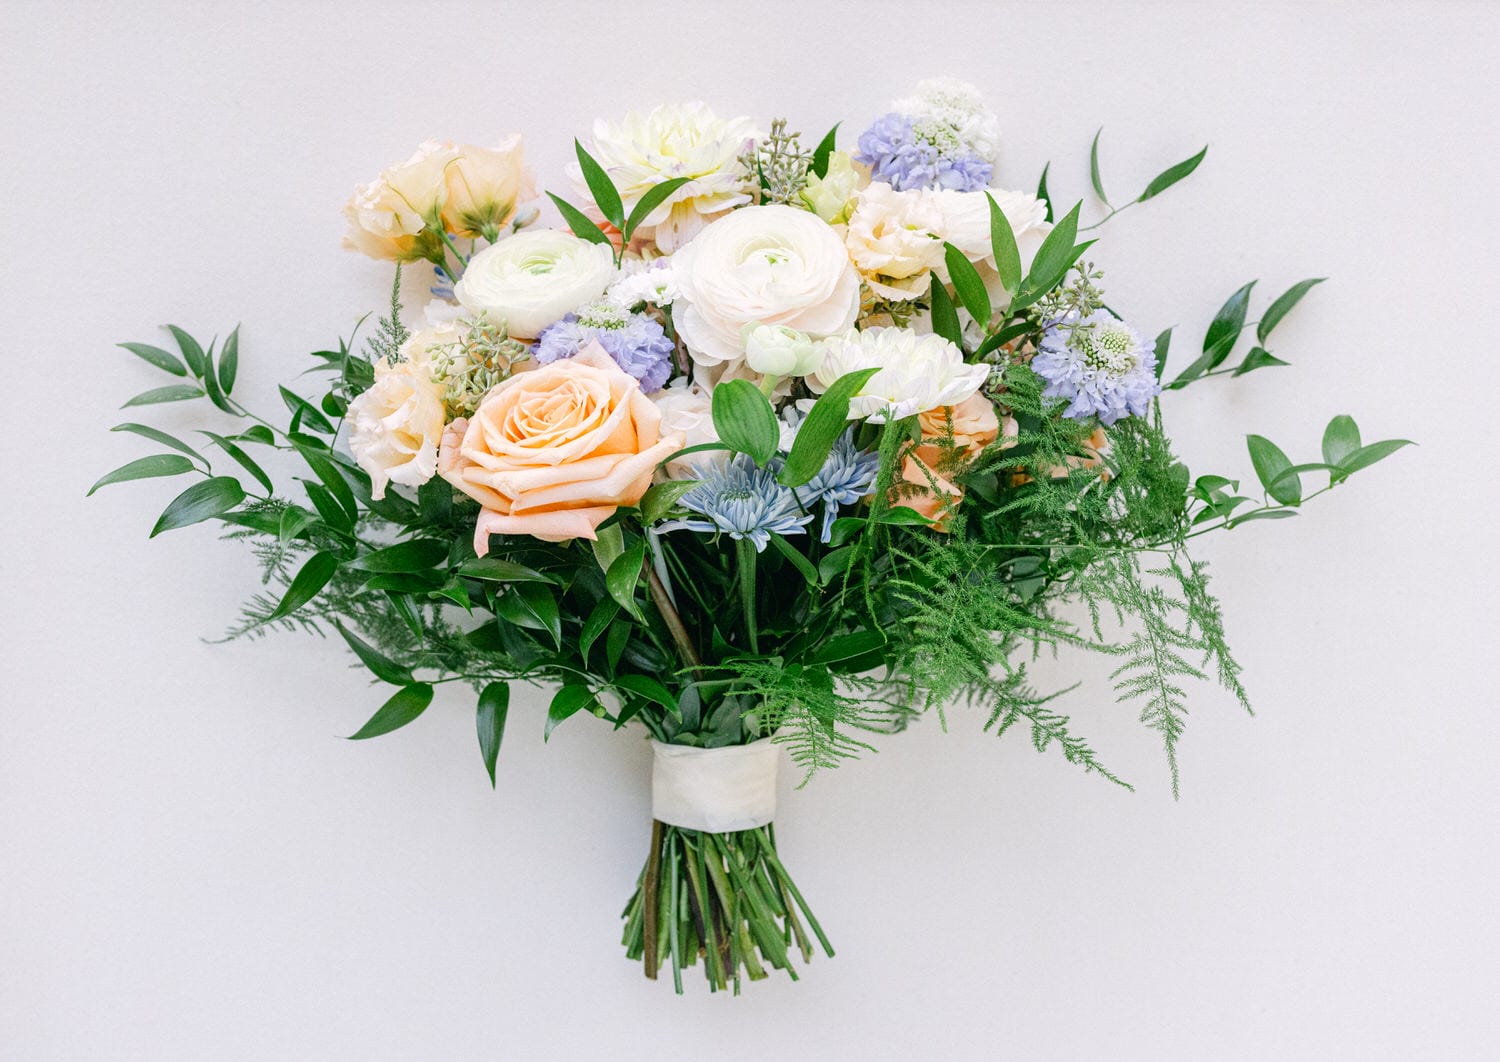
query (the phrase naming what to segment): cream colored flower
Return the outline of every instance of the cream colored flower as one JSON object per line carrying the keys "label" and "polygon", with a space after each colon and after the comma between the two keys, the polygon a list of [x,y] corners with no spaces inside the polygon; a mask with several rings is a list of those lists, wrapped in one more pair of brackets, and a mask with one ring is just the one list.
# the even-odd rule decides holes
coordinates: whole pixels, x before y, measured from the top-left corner
{"label": "cream colored flower", "polygon": [[674,322],[697,367],[714,370],[740,362],[744,354],[743,328],[751,323],[785,326],[820,338],[851,327],[859,311],[859,278],[836,231],[808,211],[781,205],[743,207],[706,229],[673,257],[673,273],[680,292],[674,304]]}
{"label": "cream colored flower", "polygon": [[910,300],[928,291],[931,270],[943,261],[944,249],[941,234],[944,224],[944,216],[932,193],[924,190],[897,191],[885,182],[874,182],[858,194],[845,239],[850,256],[871,289],[878,296],[895,301]]}
{"label": "cream colored flower", "polygon": [[392,364],[383,358],[375,364],[375,383],[351,401],[346,418],[351,427],[348,444],[357,464],[371,476],[372,498],[382,499],[390,482],[414,488],[430,480],[436,471],[439,445],[446,417],[441,385],[435,382],[425,347],[411,345],[412,341],[423,342],[418,334],[402,349],[412,349],[412,358]]}
{"label": "cream colored flower", "polygon": [[806,334],[784,326],[754,324],[745,327],[746,366],[759,374],[774,376],[805,376],[815,371],[822,362],[822,348]]}
{"label": "cream colored flower", "polygon": [[[596,120],[589,152],[608,173],[620,193],[626,216],[651,188],[668,179],[683,177],[690,179],[648,215],[638,232],[651,237],[662,252],[671,253],[695,237],[705,224],[732,209],[750,202],[749,175],[739,158],[760,135],[752,118],[721,119],[702,102],[658,106],[646,114],[632,112],[618,123]],[[569,171],[582,196],[590,195],[580,169],[575,163]]]}
{"label": "cream colored flower", "polygon": [[[952,244],[971,262],[976,265],[989,287],[991,279],[998,281],[993,253],[990,210],[987,196],[993,196],[1015,235],[1024,275],[1040,246],[1054,226],[1046,220],[1047,203],[1031,193],[993,189],[971,192],[944,189],[931,193],[943,216],[939,231],[943,239]],[[936,272],[946,284],[951,279],[940,257]],[[997,283],[991,290],[992,299],[998,290]]]}
{"label": "cream colored flower", "polygon": [[990,366],[964,364],[962,351],[950,341],[934,334],[920,335],[906,328],[876,328],[850,332],[823,341],[825,356],[820,368],[805,380],[812,391],[821,394],[843,375],[867,368],[878,369],[850,402],[849,417],[882,421],[888,418],[898,419],[932,410],[940,406],[955,406],[976,393],[989,377]]}
{"label": "cream colored flower", "polygon": [[608,246],[592,243],[557,229],[519,232],[474,255],[454,289],[456,298],[472,315],[486,310],[495,321],[504,321],[511,337],[533,339],[547,326],[578,307],[601,296],[616,274],[612,251]]}
{"label": "cream colored flower", "polygon": [[[684,378],[679,378],[650,398],[661,413],[661,430],[663,434],[682,436],[684,448],[720,441],[712,419],[711,397],[708,391]],[[674,479],[688,479],[697,476],[696,467],[704,463],[720,463],[727,459],[726,451],[704,451],[668,462],[665,469],[667,476]]]}
{"label": "cream colored flower", "polygon": [[494,243],[500,229],[514,218],[518,205],[536,197],[533,173],[524,165],[524,147],[520,134],[513,134],[491,149],[466,145],[455,148],[445,170],[446,198],[442,208],[442,219],[449,232],[462,237],[482,237]]}
{"label": "cream colored flower", "polygon": [[376,258],[409,261],[427,257],[433,245],[417,238],[428,226],[440,224],[439,216],[447,196],[444,168],[455,155],[453,145],[427,140],[406,163],[386,169],[371,184],[359,186],[344,209],[347,228],[343,243],[345,247]]}
{"label": "cream colored flower", "polygon": [[848,153],[836,151],[830,154],[827,170],[821,179],[809,170],[806,183],[799,196],[805,206],[823,220],[831,224],[847,223],[854,208],[855,193],[869,181],[868,170],[856,167]]}

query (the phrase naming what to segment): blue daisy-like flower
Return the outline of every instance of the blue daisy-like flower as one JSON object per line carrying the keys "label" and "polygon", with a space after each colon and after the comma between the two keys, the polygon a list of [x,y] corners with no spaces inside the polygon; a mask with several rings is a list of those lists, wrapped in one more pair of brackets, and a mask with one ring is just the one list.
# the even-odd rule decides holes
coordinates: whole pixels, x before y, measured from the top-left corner
{"label": "blue daisy-like flower", "polygon": [[1038,354],[1030,361],[1031,368],[1048,383],[1042,397],[1069,400],[1064,415],[1076,420],[1097,415],[1101,423],[1108,427],[1124,416],[1143,416],[1148,412],[1151,399],[1162,391],[1155,374],[1157,360],[1153,347],[1124,322],[1101,310],[1079,320],[1075,314],[1053,322],[1045,329]]}
{"label": "blue daisy-like flower", "polygon": [[765,468],[758,467],[748,455],[738,454],[726,463],[701,467],[699,484],[682,496],[680,505],[707,518],[670,521],[658,526],[663,531],[683,529],[709,533],[724,533],[735,539],[751,539],[759,553],[769,544],[771,534],[791,535],[805,533],[805,526],[812,518],[812,514],[803,510],[794,492],[776,481],[784,462],[772,459]]}
{"label": "blue daisy-like flower", "polygon": [[831,540],[833,523],[838,517],[840,506],[854,504],[870,492],[879,468],[879,453],[859,451],[855,446],[852,431],[846,431],[834,444],[825,463],[816,475],[805,484],[794,489],[801,504],[809,509],[820,502],[824,505],[819,541],[827,543]]}
{"label": "blue daisy-like flower", "polygon": [[591,341],[596,340],[621,368],[639,381],[643,392],[652,393],[664,387],[672,371],[673,344],[658,321],[643,314],[633,314],[611,303],[601,301],[590,304],[550,325],[542,331],[532,352],[537,363],[544,364],[574,356]]}

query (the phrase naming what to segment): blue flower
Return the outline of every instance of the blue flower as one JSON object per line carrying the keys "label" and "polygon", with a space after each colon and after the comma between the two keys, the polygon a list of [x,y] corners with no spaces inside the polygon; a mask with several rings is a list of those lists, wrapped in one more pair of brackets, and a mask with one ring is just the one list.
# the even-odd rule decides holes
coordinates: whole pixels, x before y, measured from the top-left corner
{"label": "blue flower", "polygon": [[1031,360],[1031,368],[1048,383],[1042,397],[1067,399],[1070,403],[1063,415],[1076,419],[1097,415],[1102,425],[1111,425],[1123,416],[1147,414],[1151,399],[1162,391],[1155,374],[1156,360],[1153,344],[1149,345],[1126,323],[1101,310],[1079,320],[1075,314],[1052,322],[1045,329],[1038,354]]}
{"label": "blue flower", "polygon": [[708,518],[704,520],[688,519],[668,522],[657,526],[662,531],[684,529],[710,533],[724,532],[736,539],[751,539],[759,553],[769,544],[771,534],[791,535],[805,533],[805,526],[812,518],[812,514],[803,510],[794,492],[776,482],[783,463],[776,459],[759,469],[748,455],[738,454],[727,463],[702,467],[700,483],[681,498],[682,507]]}
{"label": "blue flower", "polygon": [[532,353],[538,363],[545,364],[575,355],[592,340],[596,340],[621,368],[640,382],[642,391],[650,393],[660,390],[666,383],[672,371],[673,344],[658,321],[643,314],[632,314],[610,303],[598,302],[568,315],[543,330]]}
{"label": "blue flower", "polygon": [[872,177],[897,189],[943,188],[964,191],[980,190],[988,186],[993,173],[993,164],[972,150],[946,122],[928,118],[917,118],[893,112],[880,117],[859,138],[857,160],[872,167]]}
{"label": "blue flower", "polygon": [[852,430],[844,433],[834,444],[825,463],[814,477],[795,491],[800,502],[809,509],[820,501],[824,506],[820,541],[827,544],[832,536],[832,527],[842,505],[853,505],[869,493],[879,468],[879,453],[859,451],[854,445]]}

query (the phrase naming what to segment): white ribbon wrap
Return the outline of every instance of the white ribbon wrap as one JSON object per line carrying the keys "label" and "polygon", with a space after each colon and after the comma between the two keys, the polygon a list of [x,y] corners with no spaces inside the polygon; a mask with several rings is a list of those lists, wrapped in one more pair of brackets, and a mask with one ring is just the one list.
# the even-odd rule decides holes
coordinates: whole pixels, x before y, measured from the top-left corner
{"label": "white ribbon wrap", "polygon": [[653,817],[660,822],[689,829],[720,833],[751,829],[771,823],[775,814],[778,747],[768,739],[749,744],[710,749],[653,742],[652,801]]}

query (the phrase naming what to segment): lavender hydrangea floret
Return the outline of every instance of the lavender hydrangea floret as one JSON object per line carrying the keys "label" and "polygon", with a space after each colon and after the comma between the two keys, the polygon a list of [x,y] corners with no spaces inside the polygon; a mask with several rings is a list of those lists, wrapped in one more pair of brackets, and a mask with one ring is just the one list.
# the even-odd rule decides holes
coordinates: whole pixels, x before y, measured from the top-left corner
{"label": "lavender hydrangea floret", "polygon": [[910,116],[892,112],[877,119],[859,138],[856,159],[872,168],[872,178],[889,184],[896,189],[944,188],[961,191],[974,191],[988,187],[993,173],[993,163],[970,151],[964,150],[956,143],[948,151],[932,137],[931,122],[918,123]]}
{"label": "lavender hydrangea floret", "polygon": [[673,344],[658,321],[643,314],[631,314],[609,304],[594,304],[576,313],[571,313],[543,330],[531,354],[539,364],[546,364],[575,355],[592,340],[596,340],[621,369],[638,380],[643,392],[650,393],[663,389],[672,372]]}

